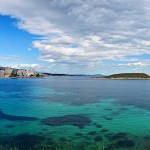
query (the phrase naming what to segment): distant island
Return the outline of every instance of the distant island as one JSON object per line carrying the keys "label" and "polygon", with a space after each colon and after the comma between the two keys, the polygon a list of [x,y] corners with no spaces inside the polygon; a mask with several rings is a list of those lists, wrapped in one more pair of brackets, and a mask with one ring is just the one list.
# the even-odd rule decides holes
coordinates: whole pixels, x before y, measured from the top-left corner
{"label": "distant island", "polygon": [[31,70],[21,69],[17,69],[6,67],[0,67],[0,78],[31,78],[44,77],[45,75],[41,73],[36,72]]}
{"label": "distant island", "polygon": [[64,74],[54,73],[42,73],[46,76],[74,76],[69,74]]}
{"label": "distant island", "polygon": [[122,80],[120,79],[125,80],[123,79],[128,80],[150,80],[150,76],[144,73],[121,73],[119,74],[114,74],[109,76],[97,77],[94,78],[98,79],[119,79]]}
{"label": "distant island", "polygon": [[103,75],[99,74],[95,74],[91,75],[85,74],[68,74],[54,73],[42,73],[46,76],[75,76],[86,77],[91,76],[89,77],[94,77],[99,76],[99,77]]}

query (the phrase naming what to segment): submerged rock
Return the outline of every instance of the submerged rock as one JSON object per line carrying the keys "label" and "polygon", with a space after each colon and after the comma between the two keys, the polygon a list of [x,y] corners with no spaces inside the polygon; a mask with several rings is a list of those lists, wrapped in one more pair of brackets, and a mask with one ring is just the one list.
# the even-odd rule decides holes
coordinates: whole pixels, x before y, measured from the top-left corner
{"label": "submerged rock", "polygon": [[68,140],[62,137],[60,137],[59,140],[61,142],[66,142]]}
{"label": "submerged rock", "polygon": [[7,125],[4,127],[9,128],[14,128],[16,126],[12,125]]}
{"label": "submerged rock", "polygon": [[111,137],[114,139],[120,139],[128,137],[127,136],[127,134],[125,133],[118,133],[116,134],[115,134]]}
{"label": "submerged rock", "polygon": [[110,111],[114,110],[111,108],[105,108],[104,110]]}
{"label": "submerged rock", "polygon": [[42,146],[41,148],[41,144],[43,146],[45,143],[45,139],[46,141],[45,137],[38,135],[31,135],[33,134],[23,133],[25,134],[21,134],[14,136],[9,136],[11,135],[3,136],[1,134],[0,139],[0,146],[1,144],[0,149],[3,150],[13,150],[11,149],[16,150],[42,150],[43,148]]}
{"label": "submerged rock", "polygon": [[88,116],[80,114],[76,115],[67,115],[59,117],[49,117],[42,120],[41,122],[46,125],[52,126],[56,126],[69,125],[77,126],[77,127],[81,128],[85,127],[85,126],[90,124],[92,122],[90,118]]}
{"label": "submerged rock", "polygon": [[87,134],[89,135],[96,135],[98,133],[96,131],[92,131]]}
{"label": "submerged rock", "polygon": [[113,120],[113,118],[111,117],[103,116],[101,117],[107,120]]}
{"label": "submerged rock", "polygon": [[108,132],[108,130],[107,129],[103,129],[99,132]]}
{"label": "submerged rock", "polygon": [[102,128],[102,125],[100,124],[95,124],[95,127],[98,128]]}
{"label": "submerged rock", "polygon": [[144,136],[145,141],[146,140],[150,140],[150,136],[148,135],[149,136]]}
{"label": "submerged rock", "polygon": [[105,117],[106,120],[113,120],[113,118],[109,117]]}
{"label": "submerged rock", "polygon": [[120,140],[122,141],[118,141],[116,144],[116,146],[122,147],[123,148],[127,148],[134,147],[135,146],[135,142],[132,140]]}
{"label": "submerged rock", "polygon": [[127,138],[127,134],[125,133],[118,133],[116,134],[107,134],[106,137],[111,141],[121,139],[126,139]]}
{"label": "submerged rock", "polygon": [[18,135],[12,138],[12,142],[14,142],[16,146],[20,149],[27,150],[31,149],[35,149],[38,145],[43,143],[45,139],[43,136],[37,135],[23,134],[19,134],[21,135]]}
{"label": "submerged rock", "polygon": [[35,117],[18,116],[16,116],[3,113],[0,109],[0,119],[3,119],[11,121],[34,121],[39,119]]}
{"label": "submerged rock", "polygon": [[76,136],[83,136],[83,134],[81,133],[75,133]]}
{"label": "submerged rock", "polygon": [[103,140],[102,137],[98,136],[93,139],[97,142],[99,142]]}

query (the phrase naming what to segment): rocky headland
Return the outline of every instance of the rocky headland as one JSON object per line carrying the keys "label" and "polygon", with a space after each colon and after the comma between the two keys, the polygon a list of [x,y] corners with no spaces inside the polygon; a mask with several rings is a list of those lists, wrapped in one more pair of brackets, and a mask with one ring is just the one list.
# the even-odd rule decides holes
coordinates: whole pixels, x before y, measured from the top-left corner
{"label": "rocky headland", "polygon": [[31,78],[44,77],[44,74],[36,72],[31,70],[21,69],[17,69],[6,67],[0,67],[0,78]]}

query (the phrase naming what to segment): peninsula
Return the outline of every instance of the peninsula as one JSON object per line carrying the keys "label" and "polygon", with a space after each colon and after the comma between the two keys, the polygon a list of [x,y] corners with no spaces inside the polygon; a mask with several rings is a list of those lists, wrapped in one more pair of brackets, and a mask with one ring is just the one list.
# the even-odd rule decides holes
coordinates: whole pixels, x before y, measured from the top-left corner
{"label": "peninsula", "polygon": [[98,77],[95,77],[95,79],[113,79],[128,80],[150,80],[150,76],[148,74],[142,73],[122,73],[118,74],[114,74],[109,76]]}
{"label": "peninsula", "polygon": [[44,77],[44,74],[36,72],[31,70],[21,69],[17,69],[6,67],[0,67],[0,78],[31,78]]}

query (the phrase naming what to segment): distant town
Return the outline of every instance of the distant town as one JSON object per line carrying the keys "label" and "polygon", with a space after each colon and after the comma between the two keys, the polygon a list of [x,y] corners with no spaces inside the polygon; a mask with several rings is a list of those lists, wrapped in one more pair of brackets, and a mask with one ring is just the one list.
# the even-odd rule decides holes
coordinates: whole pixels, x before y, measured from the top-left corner
{"label": "distant town", "polygon": [[6,67],[0,67],[0,78],[30,78],[39,77],[43,77],[44,75],[44,74],[36,72],[31,70],[21,69],[17,69]]}

